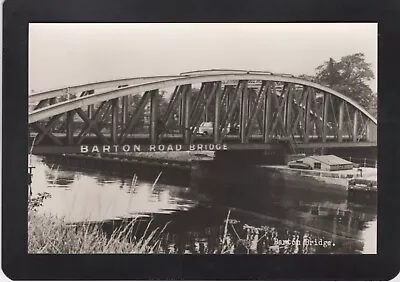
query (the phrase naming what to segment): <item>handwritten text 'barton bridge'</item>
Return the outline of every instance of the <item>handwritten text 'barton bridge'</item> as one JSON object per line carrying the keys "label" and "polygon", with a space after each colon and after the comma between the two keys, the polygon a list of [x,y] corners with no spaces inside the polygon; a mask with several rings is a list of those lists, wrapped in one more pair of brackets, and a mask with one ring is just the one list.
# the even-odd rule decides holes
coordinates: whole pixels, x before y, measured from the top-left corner
{"label": "handwritten text 'barton bridge'", "polygon": [[269,149],[284,143],[300,148],[367,147],[376,145],[377,120],[353,100],[325,86],[289,75],[255,71],[227,70],[211,70],[185,73],[175,76],[142,77],[92,83],[44,92],[31,94],[29,98],[30,112],[29,111],[30,140],[36,152],[61,152],[67,148],[92,148],[95,144],[105,148],[138,149],[142,151],[176,149],[186,150],[199,149],[222,150],[237,149],[242,150],[253,149]]}

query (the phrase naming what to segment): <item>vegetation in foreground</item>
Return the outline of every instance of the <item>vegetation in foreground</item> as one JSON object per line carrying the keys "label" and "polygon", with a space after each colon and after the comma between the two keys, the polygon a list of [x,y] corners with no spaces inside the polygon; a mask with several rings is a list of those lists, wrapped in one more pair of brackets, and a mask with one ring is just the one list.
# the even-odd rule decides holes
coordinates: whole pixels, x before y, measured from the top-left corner
{"label": "vegetation in foreground", "polygon": [[[52,196],[48,193],[40,193],[29,200],[28,211],[28,253],[33,254],[95,254],[128,253],[153,254],[174,253],[178,250],[170,250],[165,248],[162,244],[164,235],[169,235],[164,233],[167,224],[162,228],[158,227],[150,231],[151,219],[144,232],[140,237],[136,237],[135,219],[132,219],[127,225],[114,229],[111,235],[103,231],[101,224],[95,223],[86,223],[75,225],[68,224],[65,220],[52,215],[39,213],[38,209],[42,206],[45,199]],[[225,227],[218,246],[216,250],[210,250],[211,253],[233,253],[232,249],[233,245],[227,233],[228,223],[232,223],[229,218],[230,212],[229,210],[225,223]]]}
{"label": "vegetation in foreground", "polygon": [[93,223],[89,223],[76,226],[72,226],[66,223],[63,219],[48,215],[36,212],[45,199],[51,195],[47,194],[39,194],[29,200],[28,221],[28,253],[39,254],[66,254],[111,253],[157,253],[160,241],[160,236],[163,231],[156,228],[151,232],[147,232],[151,222],[149,224],[142,237],[136,238],[133,227],[135,220],[133,220],[124,227],[115,229],[111,235],[106,234],[99,225]]}

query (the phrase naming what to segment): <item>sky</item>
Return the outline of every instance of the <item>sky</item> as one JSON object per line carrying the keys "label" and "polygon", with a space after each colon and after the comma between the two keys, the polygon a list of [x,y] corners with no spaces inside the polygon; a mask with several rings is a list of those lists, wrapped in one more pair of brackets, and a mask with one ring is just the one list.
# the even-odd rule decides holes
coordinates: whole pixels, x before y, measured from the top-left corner
{"label": "sky", "polygon": [[[251,23],[247,24],[178,24],[174,23],[160,24],[149,23],[139,24],[72,24],[34,23],[29,25],[29,92],[37,92],[92,82],[134,77],[161,75],[174,75],[187,71],[206,69],[239,69],[269,71],[277,73],[288,73],[296,75],[304,74],[315,75],[315,68],[330,58],[337,60],[344,56],[360,52],[365,53],[366,61],[372,64],[372,70],[377,78],[377,23],[354,23],[292,24]],[[377,93],[377,79],[369,83],[373,91]]]}

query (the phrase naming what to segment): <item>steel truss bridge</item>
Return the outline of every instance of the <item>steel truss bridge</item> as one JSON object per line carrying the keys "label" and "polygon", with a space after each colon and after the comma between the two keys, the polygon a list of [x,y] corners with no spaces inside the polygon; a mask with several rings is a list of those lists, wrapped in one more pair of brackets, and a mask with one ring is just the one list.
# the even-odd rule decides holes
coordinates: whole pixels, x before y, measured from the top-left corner
{"label": "steel truss bridge", "polygon": [[[141,77],[91,83],[43,92],[29,95],[29,113],[30,143],[34,142],[34,147],[49,146],[72,146],[86,144],[194,144],[198,143],[231,144],[240,149],[271,149],[275,144],[285,142],[296,148],[351,147],[363,147],[376,146],[377,122],[375,118],[353,100],[325,86],[290,75],[255,71],[227,70],[209,70],[183,73],[176,76]],[[214,125],[212,131],[205,136],[199,135],[198,130],[203,122],[210,122]]]}

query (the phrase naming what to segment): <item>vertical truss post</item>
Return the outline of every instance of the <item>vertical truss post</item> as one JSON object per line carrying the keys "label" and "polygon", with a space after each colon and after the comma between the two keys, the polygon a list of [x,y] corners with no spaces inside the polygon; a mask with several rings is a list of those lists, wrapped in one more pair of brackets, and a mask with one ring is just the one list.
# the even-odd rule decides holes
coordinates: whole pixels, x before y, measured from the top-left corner
{"label": "vertical truss post", "polygon": [[344,101],[340,101],[339,108],[339,113],[338,130],[338,142],[342,142],[343,140],[343,125],[344,109],[345,103]]}
{"label": "vertical truss post", "polygon": [[126,125],[128,118],[128,96],[124,96],[123,98],[122,96],[122,128]]}
{"label": "vertical truss post", "polygon": [[264,102],[264,106],[263,125],[263,142],[268,144],[269,140],[269,131],[271,126],[272,118],[271,106],[272,104],[272,99],[271,95],[276,95],[270,90],[275,86],[273,82],[272,83],[270,88],[269,86],[266,92],[265,93]]}
{"label": "vertical truss post", "polygon": [[74,121],[73,117],[75,112],[73,110],[67,112],[66,126],[67,134],[67,143],[68,145],[72,145],[73,144],[74,132]]}
{"label": "vertical truss post", "polygon": [[326,142],[327,140],[327,134],[328,132],[327,123],[329,116],[328,117],[329,105],[329,101],[330,97],[328,93],[324,93],[323,106],[323,116],[322,135],[322,142]]}
{"label": "vertical truss post", "polygon": [[246,143],[246,128],[248,116],[248,92],[249,94],[247,87],[248,81],[244,81],[243,86],[243,88],[241,92],[240,109],[240,142],[242,143]]}
{"label": "vertical truss post", "polygon": [[117,134],[118,116],[118,98],[116,98],[111,100],[112,110],[112,115],[111,134],[111,139],[113,144],[117,144],[118,140],[117,142],[118,137]]}
{"label": "vertical truss post", "polygon": [[[226,112],[224,112],[226,108],[227,97],[229,94],[229,90],[228,86],[224,86],[222,92],[221,96],[220,111],[221,114]],[[221,89],[222,87],[222,82],[221,84]]]}
{"label": "vertical truss post", "polygon": [[217,82],[216,88],[217,87],[215,94],[215,101],[214,116],[213,135],[214,139],[214,143],[219,143],[220,139],[220,126],[221,106],[221,101],[222,95],[221,86],[221,82]]}
{"label": "vertical truss post", "polygon": [[184,125],[184,116],[185,98],[184,100],[183,95],[181,95],[180,98],[179,115],[179,132],[183,134],[184,130],[183,131]]}
{"label": "vertical truss post", "polygon": [[[208,108],[206,103],[204,103],[203,113],[204,113],[203,121],[206,122],[208,121]],[[204,95],[203,101],[207,101],[209,97],[207,96],[210,95],[210,92],[206,91],[202,94]]]}
{"label": "vertical truss post", "polygon": [[[232,87],[229,86],[229,89],[226,91],[228,91],[226,95],[227,95],[226,97],[225,108],[226,106],[225,110],[225,113],[228,113],[231,99]],[[228,87],[227,85],[226,87]]]}
{"label": "vertical truss post", "polygon": [[307,143],[309,142],[310,128],[310,114],[312,98],[312,93],[310,88],[308,86],[306,95],[307,95],[306,99],[306,103],[304,115],[305,120],[304,121],[304,142]]}
{"label": "vertical truss post", "polygon": [[150,140],[151,144],[156,144],[158,140],[158,132],[157,128],[158,122],[158,94],[159,90],[157,88],[156,90],[152,90],[150,93]]}
{"label": "vertical truss post", "polygon": [[190,120],[190,116],[191,102],[190,104],[191,98],[191,85],[187,85],[188,89],[189,90],[182,93],[183,105],[183,138],[184,144],[188,144],[190,143],[191,135]]}
{"label": "vertical truss post", "polygon": [[88,108],[88,115],[89,119],[92,119],[93,117],[94,107],[93,103],[92,105],[89,105]]}
{"label": "vertical truss post", "polygon": [[248,87],[247,94],[248,92],[247,107],[247,111],[248,115],[251,115],[255,107],[256,99],[254,99],[254,97],[256,94],[255,92],[254,94],[254,89],[250,88],[250,90]]}
{"label": "vertical truss post", "polygon": [[289,136],[293,133],[291,132],[292,126],[292,122],[293,96],[293,91],[292,85],[289,85],[288,87],[287,98],[285,108],[285,115],[284,113],[285,121],[285,127],[286,135]]}
{"label": "vertical truss post", "polygon": [[358,132],[358,111],[359,110],[355,109],[353,115],[353,131],[352,136],[353,142],[357,142]]}

